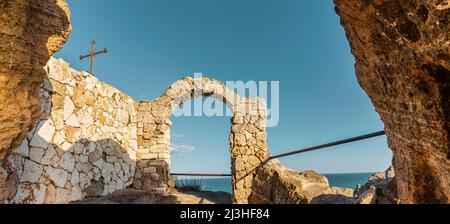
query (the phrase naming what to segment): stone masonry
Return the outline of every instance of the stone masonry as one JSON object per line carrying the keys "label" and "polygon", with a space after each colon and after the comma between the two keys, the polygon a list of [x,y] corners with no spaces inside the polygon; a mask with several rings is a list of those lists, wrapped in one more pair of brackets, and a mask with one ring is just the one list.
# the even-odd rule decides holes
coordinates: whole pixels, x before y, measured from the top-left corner
{"label": "stone masonry", "polygon": [[41,108],[42,114],[37,125],[28,135],[20,147],[14,150],[12,154],[8,157],[4,167],[8,174],[8,203],[66,203],[83,199],[88,196],[98,196],[108,194],[131,185],[135,172],[135,167],[137,143],[136,134],[137,129],[135,103],[131,98],[110,86],[100,82],[93,76],[84,72],[78,72],[70,68],[66,62],[52,58],[45,68],[48,73],[41,88]]}
{"label": "stone masonry", "polygon": [[190,99],[202,96],[210,96],[222,100],[233,112],[230,139],[231,169],[233,176],[233,202],[238,203],[248,203],[252,190],[257,167],[269,157],[269,153],[266,141],[266,105],[262,99],[251,99],[237,95],[234,91],[227,89],[222,82],[207,78],[186,78],[175,83],[159,98],[153,101],[137,103],[128,96],[108,85],[101,82],[90,74],[73,70],[64,60],[51,58],[45,68],[47,75],[41,88],[41,108],[42,114],[36,126],[27,136],[22,145],[13,151],[1,169],[2,187],[3,194],[7,203],[67,203],[81,200],[87,197],[102,196],[131,186],[139,190],[167,192],[173,184],[170,175],[170,141],[171,115],[179,105]]}
{"label": "stone masonry", "polygon": [[[170,182],[168,172],[170,164],[170,132],[171,124],[170,117],[177,107],[184,102],[200,96],[210,96],[223,101],[234,113],[231,123],[230,146],[232,164],[231,169],[233,176],[233,202],[238,203],[247,203],[252,190],[253,178],[255,174],[255,168],[268,158],[269,154],[266,142],[266,106],[264,101],[260,99],[251,99],[237,95],[234,91],[227,89],[222,82],[207,78],[199,78],[193,79],[188,77],[173,84],[168,89],[160,98],[150,102],[142,102],[138,109],[138,134],[137,169],[134,188],[147,190],[157,188],[163,188]],[[166,169],[160,167],[166,165]]]}

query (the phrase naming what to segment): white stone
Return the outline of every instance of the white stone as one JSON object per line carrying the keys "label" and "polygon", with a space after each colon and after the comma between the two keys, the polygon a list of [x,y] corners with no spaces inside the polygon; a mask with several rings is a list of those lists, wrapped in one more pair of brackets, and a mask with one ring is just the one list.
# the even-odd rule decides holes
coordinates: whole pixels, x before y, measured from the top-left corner
{"label": "white stone", "polygon": [[113,181],[111,182],[107,185],[104,188],[104,190],[103,195],[107,195],[116,191],[116,183],[117,182]]}
{"label": "white stone", "polygon": [[92,142],[87,146],[86,150],[86,154],[90,154],[94,152],[95,151],[97,147],[96,143]]}
{"label": "white stone", "polygon": [[75,169],[71,176],[71,182],[72,186],[77,186],[79,184],[80,180],[79,173],[77,169]]}
{"label": "white stone", "polygon": [[71,99],[69,99],[71,98],[67,96],[65,97],[64,106],[64,118],[65,122],[73,113],[74,109],[75,108],[73,103]]}
{"label": "white stone", "polygon": [[61,188],[57,188],[56,191],[55,202],[53,203],[58,204],[67,204],[69,201],[71,192],[65,189]]}
{"label": "white stone", "polygon": [[82,189],[83,189],[89,186],[90,184],[91,186],[91,182],[88,176],[84,173],[80,173],[80,182],[79,184]]}
{"label": "white stone", "polygon": [[66,125],[68,125],[72,127],[81,127],[77,117],[76,114],[73,114],[69,116],[69,118],[65,121]]}
{"label": "white stone", "polygon": [[25,157],[28,157],[29,155],[29,143],[27,139],[24,139],[24,140],[20,147],[16,149],[12,152],[20,155],[21,155]]}
{"label": "white stone", "polygon": [[78,201],[83,199],[82,192],[81,188],[77,186],[75,187],[73,187],[72,190],[70,197],[70,201]]}
{"label": "white stone", "polygon": [[66,86],[66,93],[71,96],[73,95],[73,93],[74,87],[70,86]]}
{"label": "white stone", "polygon": [[106,180],[110,179],[112,177],[112,173],[115,169],[114,165],[108,163],[104,163],[102,168],[100,168],[102,173],[102,177],[106,178],[104,179]]}
{"label": "white stone", "polygon": [[11,202],[15,204],[43,204],[45,199],[46,191],[46,186],[43,184],[36,184],[22,183],[21,185],[20,183],[16,194]]}
{"label": "white stone", "polygon": [[31,160],[37,162],[37,163],[41,163],[41,161],[44,155],[44,150],[41,148],[34,148],[34,147],[30,149],[29,156]]}
{"label": "white stone", "polygon": [[51,167],[47,167],[46,170],[46,172],[49,178],[54,182],[56,186],[61,187],[65,187],[67,180],[68,176],[68,172],[61,169],[56,169]]}
{"label": "white stone", "polygon": [[70,172],[72,172],[74,170],[75,166],[75,160],[74,156],[70,153],[67,153],[67,152],[63,154],[61,158],[60,165],[62,168]]}
{"label": "white stone", "polygon": [[60,146],[61,150],[62,150],[66,152],[69,152],[74,150],[72,146],[73,146],[73,145],[67,142],[65,142]]}
{"label": "white stone", "polygon": [[84,149],[84,145],[80,143],[75,143],[74,146],[74,152],[77,156],[78,155],[82,154]]}
{"label": "white stone", "polygon": [[90,164],[86,163],[78,163],[77,162],[76,167],[78,170],[78,171],[82,172],[87,173],[91,170],[92,166]]}
{"label": "white stone", "polygon": [[94,120],[92,116],[89,113],[85,112],[80,115],[82,116],[79,116],[79,122],[84,126],[89,127],[93,125],[94,124]]}
{"label": "white stone", "polygon": [[88,163],[89,161],[89,157],[85,155],[79,155],[78,158],[78,162],[83,163]]}
{"label": "white stone", "polygon": [[44,156],[41,161],[42,166],[43,165],[47,165],[55,167],[58,167],[59,165],[60,159],[57,154],[57,153],[52,146],[49,146]]}
{"label": "white stone", "polygon": [[29,160],[25,160],[24,166],[24,170],[22,175],[20,179],[20,182],[24,182],[37,183],[42,174],[43,170],[43,166]]}
{"label": "white stone", "polygon": [[63,134],[62,133],[58,131],[59,132],[56,132],[53,140],[53,144],[58,145],[60,145],[65,142],[65,138]]}
{"label": "white stone", "polygon": [[124,182],[120,179],[116,181],[116,187],[115,185],[116,190],[120,190],[125,188],[125,186]]}
{"label": "white stone", "polygon": [[38,126],[36,131],[30,143],[30,146],[33,147],[41,148],[45,149],[49,146],[50,142],[52,139],[55,132],[55,128],[52,121],[50,120],[46,120],[41,122]]}

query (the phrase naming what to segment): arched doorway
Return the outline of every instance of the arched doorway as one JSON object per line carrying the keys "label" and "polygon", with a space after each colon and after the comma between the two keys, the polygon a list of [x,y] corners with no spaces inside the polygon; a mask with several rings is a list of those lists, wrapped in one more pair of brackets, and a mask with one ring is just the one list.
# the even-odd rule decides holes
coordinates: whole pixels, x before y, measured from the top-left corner
{"label": "arched doorway", "polygon": [[228,106],[233,113],[233,117],[231,121],[230,146],[233,198],[233,203],[248,203],[248,199],[252,191],[253,179],[257,167],[269,157],[268,147],[266,141],[266,106],[264,100],[258,99],[251,99],[237,95],[234,91],[228,89],[222,82],[207,78],[192,78],[188,77],[173,83],[161,97],[153,101],[140,103],[138,107],[138,138],[137,169],[134,187],[139,189],[150,190],[167,188],[170,184],[170,154],[171,116],[179,105],[189,100],[202,96],[210,96],[222,101]]}

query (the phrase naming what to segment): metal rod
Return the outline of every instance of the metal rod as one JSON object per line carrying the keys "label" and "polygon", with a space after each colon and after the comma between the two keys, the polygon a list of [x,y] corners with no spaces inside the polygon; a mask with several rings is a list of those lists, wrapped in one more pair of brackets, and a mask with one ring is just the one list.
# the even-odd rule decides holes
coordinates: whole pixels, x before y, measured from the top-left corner
{"label": "metal rod", "polygon": [[[381,131],[369,134],[351,138],[338,141],[321,145],[307,148],[282,154],[274,156],[272,156],[263,163],[264,164],[271,160],[289,156],[304,153],[331,147],[350,143],[364,140],[381,136],[386,135],[386,131]],[[172,176],[183,176],[204,177],[229,177],[233,175],[229,174],[191,174],[177,173],[173,173]]]}
{"label": "metal rod", "polygon": [[198,174],[190,173],[192,174],[180,173],[173,173],[170,175],[175,176],[183,176],[200,177],[229,177],[233,175],[230,174]]}
{"label": "metal rod", "polygon": [[379,131],[381,132],[377,132],[352,138],[342,140],[317,146],[312,147],[299,150],[282,154],[274,156],[272,156],[267,160],[269,161],[271,160],[289,156],[308,152],[322,149],[340,145],[359,141],[377,137],[380,136],[386,135],[386,131]]}
{"label": "metal rod", "polygon": [[93,65],[94,61],[95,49],[95,42],[93,39],[92,43],[92,47],[90,61],[90,74],[93,74]]}

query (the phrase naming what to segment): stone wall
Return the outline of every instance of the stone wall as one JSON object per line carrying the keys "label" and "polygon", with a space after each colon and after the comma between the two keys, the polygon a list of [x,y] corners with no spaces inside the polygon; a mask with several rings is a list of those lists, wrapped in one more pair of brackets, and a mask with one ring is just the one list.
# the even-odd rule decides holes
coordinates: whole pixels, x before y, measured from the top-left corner
{"label": "stone wall", "polygon": [[170,166],[170,141],[171,115],[179,105],[188,100],[202,96],[211,96],[224,102],[233,112],[234,116],[231,122],[230,149],[232,165],[231,164],[234,203],[247,203],[252,190],[255,168],[268,158],[269,154],[266,142],[266,106],[264,101],[260,99],[251,99],[237,95],[235,91],[227,89],[222,82],[207,78],[186,78],[171,85],[161,97],[151,102],[143,102],[139,105],[138,122],[138,140],[139,148],[137,154],[138,161],[136,178],[134,188],[146,190],[161,187],[165,188],[168,181],[168,169],[157,170],[161,165]]}
{"label": "stone wall", "polygon": [[20,147],[14,150],[3,165],[2,175],[6,186],[7,203],[66,203],[83,199],[87,197],[106,195],[132,185],[137,190],[167,192],[173,184],[170,175],[170,141],[171,115],[181,103],[193,98],[203,96],[211,96],[221,100],[233,111],[234,116],[230,122],[231,128],[230,139],[231,169],[233,176],[234,203],[247,203],[253,188],[253,179],[258,168],[269,156],[266,140],[266,106],[263,100],[240,97],[232,90],[227,89],[222,82],[207,78],[192,79],[186,78],[175,83],[159,98],[153,101],[135,102],[128,96],[110,86],[101,82],[88,73],[75,71],[63,60],[52,58],[45,68],[47,75],[40,90],[41,115],[36,126],[27,136]]}
{"label": "stone wall", "polygon": [[450,203],[450,64],[450,0],[374,0],[370,1],[354,0],[335,0],[337,10],[347,34],[356,62],[356,69],[358,80],[371,99],[384,122],[390,147],[394,153],[393,164],[395,168],[397,186],[401,203]]}
{"label": "stone wall", "polygon": [[35,128],[27,136],[20,147],[14,150],[5,163],[4,167],[8,172],[8,197],[9,203],[66,203],[79,200],[89,196],[96,196],[108,194],[131,185],[135,172],[135,165],[137,145],[136,106],[134,101],[128,96],[108,85],[101,82],[96,78],[88,73],[75,71],[64,61],[52,58],[44,69],[48,72],[40,91],[41,109],[42,113]]}

